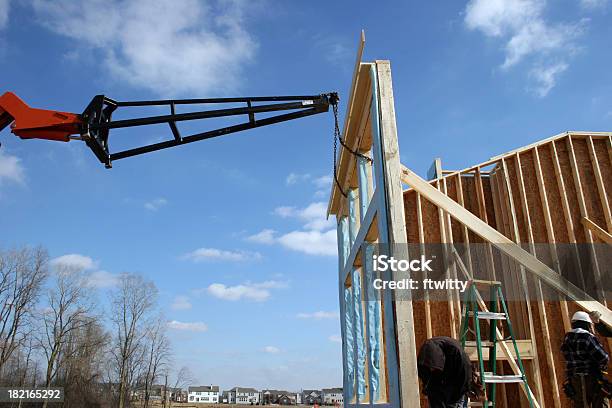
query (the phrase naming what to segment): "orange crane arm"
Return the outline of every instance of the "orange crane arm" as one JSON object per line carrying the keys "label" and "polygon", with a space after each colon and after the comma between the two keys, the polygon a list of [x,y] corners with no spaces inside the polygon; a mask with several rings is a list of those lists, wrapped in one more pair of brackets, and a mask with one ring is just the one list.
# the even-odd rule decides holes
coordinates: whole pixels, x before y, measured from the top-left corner
{"label": "orange crane arm", "polygon": [[0,97],[0,131],[12,123],[11,128],[11,132],[23,139],[33,139],[33,138],[67,142],[70,140],[69,136],[75,134],[79,134],[82,124],[82,120],[79,114],[57,111],[47,110],[32,108],[11,92],[7,92]]}

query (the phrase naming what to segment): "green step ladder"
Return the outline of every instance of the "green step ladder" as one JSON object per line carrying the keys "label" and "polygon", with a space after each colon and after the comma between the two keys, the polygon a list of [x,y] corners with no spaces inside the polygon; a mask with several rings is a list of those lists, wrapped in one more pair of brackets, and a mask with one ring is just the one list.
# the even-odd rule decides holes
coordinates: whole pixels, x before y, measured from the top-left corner
{"label": "green step ladder", "polygon": [[[526,388],[526,393],[530,408],[535,407],[527,381],[523,364],[519,352],[505,300],[501,288],[501,282],[477,280],[471,279],[468,283],[468,287],[465,292],[463,316],[460,335],[462,347],[476,347],[480,376],[484,389],[484,401],[480,403],[470,403],[470,406],[496,407],[496,384],[520,383]],[[496,334],[499,322],[506,321],[509,335],[508,339],[512,341],[516,357],[517,364],[520,369],[520,375],[497,375],[497,345],[500,341]],[[477,288],[478,284],[489,286],[490,290],[489,310],[480,310],[478,304],[479,293]],[[489,340],[482,340],[481,335],[480,320],[489,320]],[[469,321],[472,317],[475,333],[475,342],[467,339],[470,330]],[[483,347],[489,348],[488,364],[489,372],[485,371],[485,367],[483,355]],[[501,312],[499,306],[501,304]]]}

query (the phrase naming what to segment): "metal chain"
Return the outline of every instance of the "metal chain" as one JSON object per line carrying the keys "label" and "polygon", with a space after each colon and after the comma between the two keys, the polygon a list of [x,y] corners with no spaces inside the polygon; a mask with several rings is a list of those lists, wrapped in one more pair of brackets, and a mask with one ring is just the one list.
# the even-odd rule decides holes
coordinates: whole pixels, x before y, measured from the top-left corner
{"label": "metal chain", "polygon": [[332,104],[332,108],[334,116],[335,125],[334,132],[334,138],[333,161],[334,179],[337,186],[339,190],[344,197],[347,197],[347,195],[344,191],[337,177],[337,142],[340,141],[340,144],[349,151],[349,152],[357,157],[361,157],[371,163],[373,163],[373,159],[366,155],[360,153],[350,148],[342,139],[340,130],[339,126],[338,111],[338,103]]}

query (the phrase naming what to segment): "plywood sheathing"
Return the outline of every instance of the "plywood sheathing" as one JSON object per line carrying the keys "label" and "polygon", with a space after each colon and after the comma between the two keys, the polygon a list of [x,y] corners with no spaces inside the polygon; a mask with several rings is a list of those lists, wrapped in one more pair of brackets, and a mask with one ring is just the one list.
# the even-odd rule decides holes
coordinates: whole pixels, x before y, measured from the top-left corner
{"label": "plywood sheathing", "polygon": [[[572,132],[563,134],[492,159],[480,165],[444,176],[441,180],[433,183],[434,187],[446,181],[446,194],[471,212],[508,237],[530,248],[538,258],[552,269],[559,272],[558,254],[554,249],[538,248],[538,243],[582,243],[602,242],[583,225],[582,218],[586,216],[605,231],[610,232],[609,204],[612,199],[612,187],[611,133]],[[560,387],[564,374],[564,363],[558,349],[561,343],[572,313],[579,309],[572,303],[533,300],[528,303],[524,301],[512,306],[511,315],[518,332],[524,339],[534,334],[537,353],[537,367],[527,364],[532,388],[542,393],[542,406],[570,407]],[[415,327],[418,342],[422,342],[428,323],[434,335],[441,335],[449,331],[450,310],[447,304],[435,305],[442,302],[432,302],[432,322],[423,322],[423,329]],[[424,243],[442,242],[442,233],[436,206],[422,198],[423,207]],[[411,224],[417,225],[416,192],[408,188],[404,194],[407,229],[417,231],[416,235],[408,233],[408,243],[418,242],[418,232]],[[449,228],[455,243],[478,242],[483,241],[452,219]],[[518,391],[509,386],[501,405],[512,406],[520,405]],[[494,266],[505,271],[519,268],[507,261],[496,259]],[[414,324],[418,326],[425,314],[422,307]],[[520,273],[511,272],[509,279],[520,279]],[[491,171],[475,172],[486,166],[494,166]],[[464,259],[465,264],[481,262],[473,259]],[[537,286],[529,275],[531,289]],[[472,264],[472,270],[481,269]],[[476,178],[479,172],[482,183]],[[578,274],[588,272],[580,270]],[[530,319],[528,309],[532,311]]]}

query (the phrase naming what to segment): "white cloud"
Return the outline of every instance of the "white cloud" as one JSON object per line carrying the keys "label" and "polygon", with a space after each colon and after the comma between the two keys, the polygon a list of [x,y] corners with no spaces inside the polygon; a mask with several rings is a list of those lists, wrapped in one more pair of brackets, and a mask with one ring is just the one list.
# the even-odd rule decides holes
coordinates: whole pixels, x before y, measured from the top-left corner
{"label": "white cloud", "polygon": [[100,289],[109,288],[116,286],[119,282],[119,276],[103,270],[100,270],[89,273],[87,277],[87,286],[94,288]]}
{"label": "white cloud", "polygon": [[156,198],[144,204],[145,209],[152,211],[156,211],[160,209],[162,207],[166,205],[167,205],[168,201],[164,198],[159,197],[161,198]]}
{"label": "white cloud", "polygon": [[10,6],[10,1],[8,0],[0,0],[0,29],[4,29],[7,25],[8,23],[9,12]]}
{"label": "white cloud", "polygon": [[259,302],[265,301],[270,298],[272,289],[280,289],[288,287],[287,282],[271,281],[264,281],[266,282],[256,283],[246,282],[246,283],[233,286],[227,286],[224,284],[218,283],[214,283],[208,286],[206,292],[212,296],[221,299],[231,301],[236,301],[244,299]]}
{"label": "white cloud", "polygon": [[307,173],[305,174],[291,173],[287,176],[286,180],[286,184],[289,185],[293,185],[299,182],[307,180],[311,178],[311,175]]}
{"label": "white cloud", "polygon": [[313,184],[318,188],[327,188],[331,187],[332,179],[333,181],[332,176],[328,175],[326,175],[313,179]]}
{"label": "white cloud", "polygon": [[283,218],[297,218],[307,223],[304,225],[304,229],[320,231],[333,227],[334,225],[332,220],[327,218],[327,205],[323,202],[315,202],[310,204],[306,207],[301,209],[289,206],[285,206],[277,207],[274,211],[275,214]]}
{"label": "white cloud", "polygon": [[307,313],[301,313],[297,314],[297,317],[301,319],[313,319],[317,320],[328,319],[338,319],[339,317],[339,312],[335,311],[315,311],[317,312]]}
{"label": "white cloud", "polygon": [[332,342],[338,343],[342,343],[342,339],[341,335],[339,335],[335,334],[337,335],[332,335],[327,338]]}
{"label": "white cloud", "polygon": [[276,243],[288,249],[312,255],[327,255],[332,256],[337,254],[337,235],[334,222],[326,217],[327,205],[323,202],[314,202],[304,208],[298,208],[290,206],[283,206],[275,208],[273,213],[283,218],[295,218],[303,222],[303,229],[293,231],[283,234],[279,234],[275,231],[270,229],[265,229],[254,235],[247,237],[249,241],[265,244],[272,244]]}
{"label": "white cloud", "polygon": [[50,264],[55,268],[61,270],[61,268],[81,270],[82,271],[86,271],[85,282],[86,286],[93,288],[100,289],[108,288],[116,286],[119,281],[119,275],[111,273],[107,271],[98,269],[99,263],[88,256],[80,254],[67,254],[51,259]]}
{"label": "white cloud", "polygon": [[192,308],[192,303],[191,305],[189,298],[186,296],[180,295],[175,297],[171,307],[174,310],[188,310]]}
{"label": "white cloud", "polygon": [[284,281],[268,280],[269,281],[264,281],[259,283],[255,283],[247,282],[247,284],[251,286],[256,288],[271,289],[284,289],[289,287],[288,283]]}
{"label": "white cloud", "polygon": [[551,66],[541,66],[535,67],[531,70],[529,75],[533,78],[536,83],[534,89],[537,95],[544,98],[555,85],[557,76],[566,70],[569,66],[565,63],[559,63]]}
{"label": "white cloud", "polygon": [[[0,185],[5,181],[11,182],[19,184],[23,184],[25,180],[25,172],[23,167],[21,163],[21,159],[15,156],[9,155],[4,153],[0,151]],[[1,12],[1,5],[0,7],[0,14]],[[1,13],[0,15],[0,21],[1,19]]]}
{"label": "white cloud", "polygon": [[273,244],[275,241],[275,231],[271,229],[264,229],[258,233],[247,237],[246,239],[249,241],[262,244]]}
{"label": "white cloud", "polygon": [[172,320],[167,323],[168,327],[171,329],[183,331],[200,332],[204,332],[208,330],[208,326],[202,322],[183,322]]}
{"label": "white cloud", "polygon": [[279,237],[277,242],[289,249],[305,253],[311,255],[322,255],[333,256],[337,254],[337,234],[333,229],[325,232],[315,231],[293,231]]}
{"label": "white cloud", "polygon": [[603,8],[608,4],[608,0],[580,0],[580,5],[584,8],[590,10]]}
{"label": "white cloud", "polygon": [[[504,70],[511,68],[530,57],[532,68],[539,71],[544,75],[529,75],[537,84],[537,96],[544,97],[556,83],[556,77],[568,68],[567,61],[578,49],[577,40],[583,33],[588,20],[582,20],[577,22],[549,23],[543,16],[543,12],[546,5],[546,0],[469,0],[465,10],[465,24],[469,29],[478,30],[487,36],[501,39],[505,44],[505,60],[501,66]],[[553,59],[558,62],[553,63],[547,62]]]}
{"label": "white cloud", "polygon": [[134,86],[149,89],[162,95],[224,93],[236,90],[243,77],[243,67],[254,58],[257,46],[255,41],[245,29],[243,15],[248,6],[248,2],[230,1],[205,2],[194,0],[181,1],[163,0],[152,2],[109,0],[95,0],[88,2],[75,2],[71,0],[31,0],[38,20],[51,31],[73,39],[82,47],[99,53],[103,68],[111,78],[117,78]]}
{"label": "white cloud", "polygon": [[52,266],[57,267],[73,268],[83,270],[89,270],[97,268],[97,263],[90,257],[84,255],[78,254],[66,254],[51,260],[50,263]]}
{"label": "white cloud", "polygon": [[266,353],[272,354],[276,354],[280,353],[281,350],[277,347],[273,346],[265,346],[262,351]]}
{"label": "white cloud", "polygon": [[200,248],[182,256],[182,259],[189,260],[195,262],[199,262],[207,260],[237,262],[255,261],[261,259],[261,254],[257,252],[241,251],[231,251],[212,248]]}

